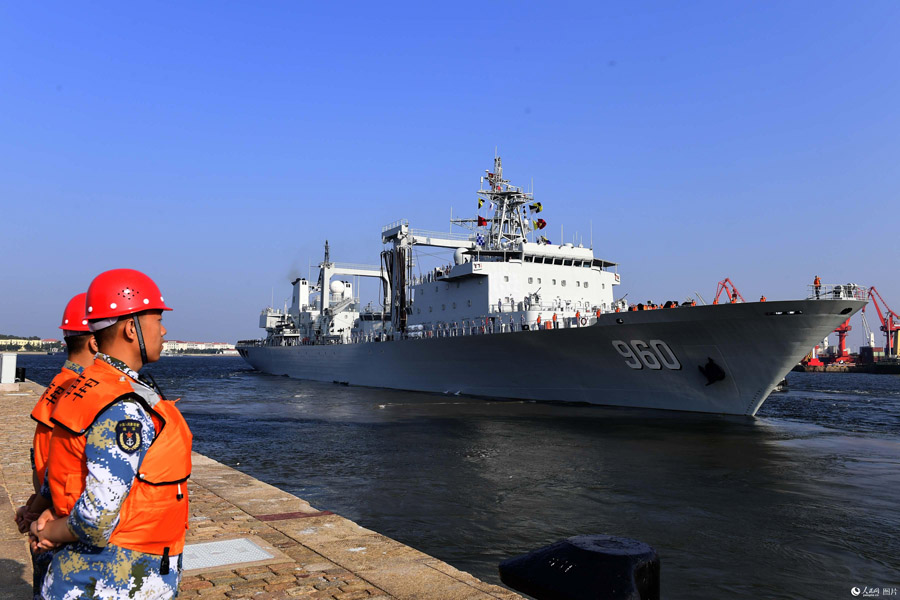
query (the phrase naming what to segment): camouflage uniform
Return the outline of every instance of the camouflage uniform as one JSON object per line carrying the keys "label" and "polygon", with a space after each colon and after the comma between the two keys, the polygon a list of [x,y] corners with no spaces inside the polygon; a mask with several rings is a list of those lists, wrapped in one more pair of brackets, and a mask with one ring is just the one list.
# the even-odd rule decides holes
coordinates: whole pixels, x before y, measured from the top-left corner
{"label": "camouflage uniform", "polygon": [[[69,530],[80,539],[56,550],[42,588],[42,598],[50,600],[101,599],[117,600],[134,599],[142,600],[171,598],[176,597],[182,569],[181,555],[168,557],[172,567],[162,568],[161,557],[116,546],[108,541],[119,520],[119,511],[132,486],[140,465],[156,434],[152,418],[138,401],[123,398],[102,411],[86,433],[85,456],[88,470],[84,493],[80,496],[68,518]],[[122,362],[99,353],[98,358],[105,360],[132,379],[134,391],[153,405],[159,396],[154,389],[140,380],[138,374]],[[139,422],[140,446],[133,450],[124,449],[117,441],[116,426],[125,421],[132,426],[135,421]]]}

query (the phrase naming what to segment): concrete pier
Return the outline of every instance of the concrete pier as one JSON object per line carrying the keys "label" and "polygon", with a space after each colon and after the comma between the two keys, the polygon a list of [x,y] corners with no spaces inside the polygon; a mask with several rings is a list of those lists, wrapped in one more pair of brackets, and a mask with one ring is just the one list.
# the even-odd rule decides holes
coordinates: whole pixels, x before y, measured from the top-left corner
{"label": "concrete pier", "polygon": [[[190,483],[191,515],[186,552],[205,542],[239,539],[247,539],[273,557],[253,562],[184,571],[179,597],[215,599],[252,598],[256,600],[291,598],[348,600],[369,599],[418,599],[463,600],[517,599],[522,597],[504,587],[488,584],[441,561],[330,512],[314,508],[305,501],[195,452]],[[23,504],[32,492],[29,451],[35,424],[28,416],[44,387],[26,381],[15,391],[0,391],[0,565],[0,600],[25,600],[31,595],[31,562],[25,536],[18,532],[13,521],[15,508]]]}

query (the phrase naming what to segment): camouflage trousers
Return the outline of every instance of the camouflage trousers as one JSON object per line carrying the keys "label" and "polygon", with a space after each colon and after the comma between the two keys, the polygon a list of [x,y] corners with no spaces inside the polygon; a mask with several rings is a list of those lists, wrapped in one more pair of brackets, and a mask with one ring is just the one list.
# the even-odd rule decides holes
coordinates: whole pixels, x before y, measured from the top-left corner
{"label": "camouflage trousers", "polygon": [[169,557],[167,570],[163,565],[162,557],[123,548],[112,544],[101,548],[90,546],[80,543],[73,543],[59,549],[55,552],[43,584],[41,597],[45,600],[166,600],[177,596],[182,569],[182,558],[181,554]]}

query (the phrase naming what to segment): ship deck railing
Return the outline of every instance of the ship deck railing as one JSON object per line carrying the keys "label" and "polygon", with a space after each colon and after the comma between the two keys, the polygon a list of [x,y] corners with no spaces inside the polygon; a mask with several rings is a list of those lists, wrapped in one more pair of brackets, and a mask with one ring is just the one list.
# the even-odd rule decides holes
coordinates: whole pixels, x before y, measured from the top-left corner
{"label": "ship deck railing", "polygon": [[442,232],[415,228],[416,229],[411,228],[408,233],[412,236],[426,238],[431,238],[452,240],[468,242],[475,240],[475,234],[467,233]]}
{"label": "ship deck railing", "polygon": [[808,285],[808,300],[849,300],[847,299],[867,301],[869,292],[868,288],[850,283],[848,284],[824,284],[818,285],[812,284]]}

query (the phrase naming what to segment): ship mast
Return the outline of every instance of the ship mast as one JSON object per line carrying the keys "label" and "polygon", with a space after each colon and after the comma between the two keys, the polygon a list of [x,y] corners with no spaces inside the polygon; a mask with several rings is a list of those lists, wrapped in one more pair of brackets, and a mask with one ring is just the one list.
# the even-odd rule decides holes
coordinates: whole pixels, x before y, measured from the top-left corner
{"label": "ship mast", "polygon": [[508,185],[509,181],[503,178],[501,157],[497,156],[494,160],[494,172],[486,171],[486,178],[490,187],[486,191],[483,185],[478,194],[483,197],[496,208],[493,217],[489,219],[490,227],[487,243],[488,248],[495,249],[504,249],[518,245],[526,240],[526,236],[530,229],[524,208],[532,199],[532,194],[523,192],[521,188]]}
{"label": "ship mast", "polygon": [[509,181],[503,178],[502,161],[498,155],[494,160],[494,171],[487,170],[481,180],[481,187],[477,193],[493,212],[493,215],[485,219],[451,219],[452,223],[478,232],[484,226],[483,221],[487,221],[488,231],[483,243],[477,244],[487,250],[507,250],[514,248],[527,241],[527,233],[532,230],[527,214],[526,206],[533,201],[533,194],[524,192],[522,188],[509,185]]}

